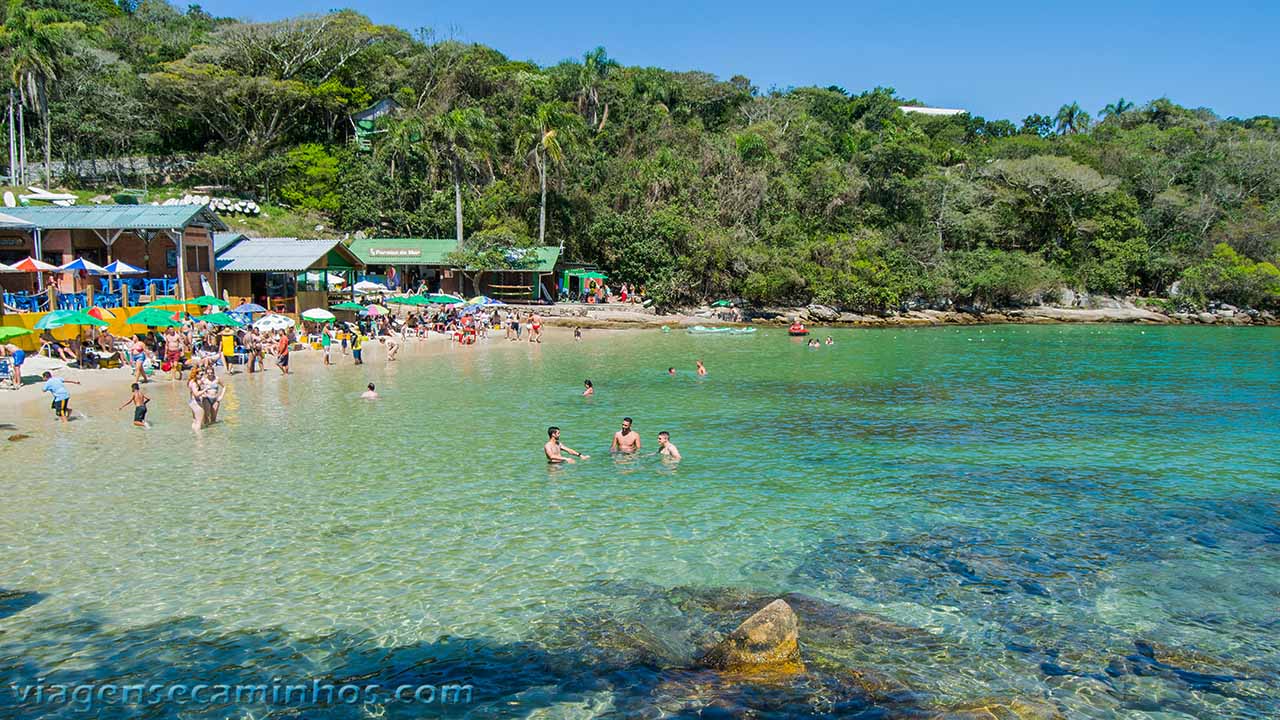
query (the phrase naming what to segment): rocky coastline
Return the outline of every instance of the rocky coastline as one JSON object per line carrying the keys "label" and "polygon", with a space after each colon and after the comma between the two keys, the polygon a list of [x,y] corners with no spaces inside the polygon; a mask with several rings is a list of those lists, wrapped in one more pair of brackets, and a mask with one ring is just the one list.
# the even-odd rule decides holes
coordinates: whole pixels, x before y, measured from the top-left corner
{"label": "rocky coastline", "polygon": [[665,313],[638,305],[610,304],[605,305],[565,304],[533,308],[550,324],[588,328],[686,327],[696,325],[747,325],[784,326],[798,319],[808,325],[830,327],[916,327],[962,325],[1111,323],[1177,325],[1278,326],[1280,319],[1275,313],[1220,305],[1204,311],[1166,311],[1160,305],[1137,298],[1084,298],[1070,305],[1043,305],[1005,308],[917,309],[875,314],[851,312],[820,304],[798,307],[775,306],[744,309],[737,313],[731,308],[689,307]]}

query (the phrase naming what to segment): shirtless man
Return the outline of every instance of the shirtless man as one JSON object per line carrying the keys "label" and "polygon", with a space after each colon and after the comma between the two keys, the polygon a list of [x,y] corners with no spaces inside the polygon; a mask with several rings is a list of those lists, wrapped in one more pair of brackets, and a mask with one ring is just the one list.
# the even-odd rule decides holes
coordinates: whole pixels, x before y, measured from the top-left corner
{"label": "shirtless man", "polygon": [[611,452],[635,453],[641,449],[641,442],[639,434],[632,430],[632,417],[623,418],[621,430],[614,434],[611,447]]}
{"label": "shirtless man", "polygon": [[555,464],[574,463],[575,461],[570,458],[565,457],[563,453],[574,455],[581,459],[588,459],[589,457],[561,444],[559,439],[560,435],[560,428],[553,426],[548,428],[548,435],[549,439],[544,446],[544,452],[547,458],[548,463]]}
{"label": "shirtless man", "polygon": [[675,445],[670,442],[668,432],[663,431],[658,434],[659,455],[668,460],[675,461],[681,460],[681,454]]}
{"label": "shirtless man", "polygon": [[171,376],[174,380],[181,376],[181,361],[183,346],[182,338],[173,327],[166,329],[163,336],[164,340],[164,362],[169,363]]}
{"label": "shirtless man", "polygon": [[375,389],[375,384],[370,382],[367,386],[367,390],[361,395],[361,399],[371,400],[376,399],[379,397]]}

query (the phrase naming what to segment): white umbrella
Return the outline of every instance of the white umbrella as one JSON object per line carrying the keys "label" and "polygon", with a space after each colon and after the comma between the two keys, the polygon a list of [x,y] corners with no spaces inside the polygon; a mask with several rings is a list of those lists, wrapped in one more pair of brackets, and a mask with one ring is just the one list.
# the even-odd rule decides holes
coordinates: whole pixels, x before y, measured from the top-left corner
{"label": "white umbrella", "polygon": [[19,271],[7,265],[0,263],[0,272],[19,272]]}
{"label": "white umbrella", "polygon": [[371,282],[372,281],[362,281],[355,284],[353,289],[359,293],[386,293],[390,291],[388,289],[384,284]]}
{"label": "white umbrella", "polygon": [[314,308],[303,312],[301,316],[303,319],[314,322],[331,322],[335,320],[335,315],[329,311],[319,308]]}
{"label": "white umbrella", "polygon": [[252,324],[254,327],[262,331],[272,331],[289,329],[297,325],[292,319],[284,315],[276,314],[267,314]]}

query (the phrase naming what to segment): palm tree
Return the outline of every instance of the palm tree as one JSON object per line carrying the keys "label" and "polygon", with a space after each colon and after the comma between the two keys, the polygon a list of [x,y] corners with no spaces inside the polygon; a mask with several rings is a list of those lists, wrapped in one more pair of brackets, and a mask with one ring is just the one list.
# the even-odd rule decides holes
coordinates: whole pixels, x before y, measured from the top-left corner
{"label": "palm tree", "polygon": [[602,115],[600,110],[601,106],[600,89],[610,70],[618,66],[617,62],[607,56],[605,48],[599,47],[584,54],[583,63],[579,70],[579,85],[578,102],[579,110],[586,113],[592,128],[597,132],[603,129],[608,116],[608,104],[604,102]]}
{"label": "palm tree", "polygon": [[52,182],[51,167],[51,126],[48,103],[48,86],[57,80],[57,72],[75,37],[89,31],[85,23],[67,21],[64,15],[54,10],[27,8],[23,0],[9,0],[5,22],[0,31],[0,44],[10,68],[12,84],[18,89],[21,103],[25,106],[36,110],[42,120],[44,140],[44,175],[46,185]]}
{"label": "palm tree", "polygon": [[458,242],[462,243],[464,236],[461,186],[465,178],[491,156],[495,145],[493,124],[480,108],[458,108],[437,117],[430,128],[432,144],[436,153],[449,167],[452,173],[455,195],[456,232]]}
{"label": "palm tree", "polygon": [[1062,106],[1055,117],[1056,126],[1059,134],[1074,134],[1086,130],[1090,124],[1091,118],[1087,112],[1083,111],[1077,101],[1070,104]]}
{"label": "palm tree", "polygon": [[[518,152],[524,153],[524,148],[528,146],[527,156],[538,173],[540,186],[539,243],[545,243],[546,205],[546,184],[548,165],[552,163],[561,164],[564,159],[564,142],[568,121],[561,103],[549,102],[539,105],[533,116],[527,119],[527,126],[517,146]],[[563,251],[564,242],[562,237],[559,248]]]}
{"label": "palm tree", "polygon": [[1127,101],[1122,96],[1115,103],[1111,103],[1105,106],[1100,113],[1103,118],[1118,117],[1126,113],[1134,108],[1134,103]]}

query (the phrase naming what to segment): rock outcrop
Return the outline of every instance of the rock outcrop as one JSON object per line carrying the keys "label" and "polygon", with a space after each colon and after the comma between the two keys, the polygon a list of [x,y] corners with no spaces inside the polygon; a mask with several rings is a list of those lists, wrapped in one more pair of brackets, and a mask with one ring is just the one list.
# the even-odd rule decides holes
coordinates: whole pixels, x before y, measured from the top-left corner
{"label": "rock outcrop", "polygon": [[778,598],[748,618],[726,637],[714,646],[700,658],[700,664],[717,670],[739,672],[798,672],[803,670],[798,647],[798,618],[789,604]]}

